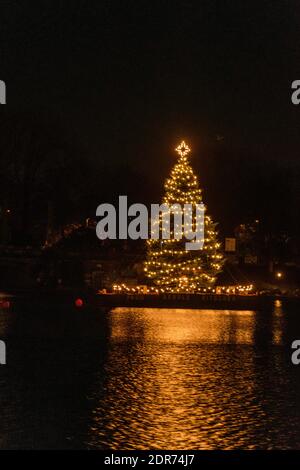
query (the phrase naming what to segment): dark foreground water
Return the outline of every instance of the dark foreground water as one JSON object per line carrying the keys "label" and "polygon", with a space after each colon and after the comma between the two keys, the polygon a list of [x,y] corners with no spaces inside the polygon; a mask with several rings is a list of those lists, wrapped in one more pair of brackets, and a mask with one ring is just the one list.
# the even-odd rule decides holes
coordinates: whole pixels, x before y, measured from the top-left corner
{"label": "dark foreground water", "polygon": [[300,367],[291,364],[291,341],[300,338],[300,312],[286,308],[278,302],[270,312],[207,310],[147,309],[118,308],[108,312],[36,311],[0,312],[0,339],[5,339],[7,344],[7,365],[0,367],[0,449],[18,448],[125,449],[270,449],[300,448]]}

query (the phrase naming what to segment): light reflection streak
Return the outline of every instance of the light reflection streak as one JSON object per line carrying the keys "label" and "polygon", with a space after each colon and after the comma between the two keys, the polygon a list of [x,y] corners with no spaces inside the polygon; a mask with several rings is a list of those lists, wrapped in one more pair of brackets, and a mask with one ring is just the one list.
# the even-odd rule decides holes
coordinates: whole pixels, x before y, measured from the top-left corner
{"label": "light reflection streak", "polygon": [[260,403],[254,400],[255,386],[255,370],[253,348],[256,314],[252,311],[226,311],[167,309],[139,309],[117,308],[110,313],[111,335],[111,345],[106,373],[107,379],[105,386],[106,392],[101,404],[94,411],[93,425],[89,437],[90,447],[96,447],[100,438],[105,448],[120,449],[193,449],[234,448],[239,444],[251,446],[252,437],[260,428],[266,413]]}

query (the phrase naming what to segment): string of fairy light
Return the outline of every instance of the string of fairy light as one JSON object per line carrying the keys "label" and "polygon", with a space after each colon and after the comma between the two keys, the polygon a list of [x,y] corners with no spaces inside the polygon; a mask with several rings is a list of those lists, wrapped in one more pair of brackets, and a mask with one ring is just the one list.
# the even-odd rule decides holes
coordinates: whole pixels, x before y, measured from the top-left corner
{"label": "string of fairy light", "polygon": [[[165,192],[163,203],[173,207],[179,205],[172,211],[174,219],[173,224],[164,226],[161,215],[156,223],[160,225],[161,239],[149,239],[147,260],[144,267],[145,274],[161,292],[198,292],[207,287],[211,289],[215,282],[217,273],[221,271],[223,262],[223,257],[220,250],[220,244],[217,239],[217,233],[215,229],[215,225],[207,214],[205,209],[203,250],[188,250],[184,248],[185,242],[195,227],[195,218],[191,218],[192,222],[185,225],[185,237],[176,237],[176,233],[182,228],[176,220],[183,220],[175,217],[184,215],[181,208],[184,204],[190,204],[192,213],[197,204],[202,203],[202,193],[199,187],[197,176],[195,175],[188,159],[190,148],[183,140],[175,150],[180,156],[164,186]],[[168,228],[169,238],[164,236]]]}

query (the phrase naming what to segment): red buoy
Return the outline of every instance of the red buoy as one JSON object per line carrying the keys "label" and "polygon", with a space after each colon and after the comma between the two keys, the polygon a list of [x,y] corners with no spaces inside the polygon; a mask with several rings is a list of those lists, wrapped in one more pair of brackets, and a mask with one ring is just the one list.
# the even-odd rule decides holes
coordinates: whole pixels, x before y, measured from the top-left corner
{"label": "red buoy", "polygon": [[83,301],[81,298],[77,298],[75,301],[75,305],[78,309],[79,308],[83,307],[84,302]]}

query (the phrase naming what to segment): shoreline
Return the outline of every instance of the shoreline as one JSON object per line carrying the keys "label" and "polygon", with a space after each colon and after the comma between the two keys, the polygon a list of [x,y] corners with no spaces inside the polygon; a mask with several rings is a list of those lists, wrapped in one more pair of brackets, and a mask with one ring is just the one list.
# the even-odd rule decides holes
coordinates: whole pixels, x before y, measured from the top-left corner
{"label": "shoreline", "polygon": [[124,293],[120,294],[114,293],[100,293],[78,287],[70,289],[45,289],[7,290],[0,292],[0,309],[9,309],[16,305],[24,305],[28,306],[29,304],[48,307],[50,306],[73,307],[77,309],[92,308],[136,307],[139,308],[172,308],[211,309],[256,310],[268,308],[279,307],[283,304],[300,305],[300,297],[296,296],[272,295],[249,294],[245,295],[235,294],[207,294],[203,293],[193,294],[181,294],[177,293],[161,294]]}

